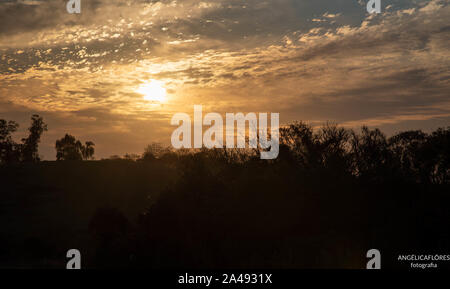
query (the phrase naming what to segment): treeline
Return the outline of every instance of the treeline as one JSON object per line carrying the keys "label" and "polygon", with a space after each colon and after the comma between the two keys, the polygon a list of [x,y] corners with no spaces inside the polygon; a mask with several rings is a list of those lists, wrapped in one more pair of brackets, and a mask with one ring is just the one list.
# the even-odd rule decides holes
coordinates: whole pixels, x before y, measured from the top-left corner
{"label": "treeline", "polygon": [[228,163],[236,163],[257,162],[268,165],[283,164],[304,170],[309,174],[328,172],[339,175],[346,175],[376,182],[391,179],[403,180],[409,182],[442,184],[450,182],[450,128],[440,128],[428,134],[419,130],[401,132],[389,137],[384,134],[378,129],[373,129],[363,126],[359,132],[332,124],[327,124],[317,129],[303,122],[296,122],[280,129],[280,153],[277,159],[269,161],[260,159],[260,149],[188,149],[174,150],[170,147],[166,147],[158,143],[154,143],[146,147],[142,155],[134,154],[126,154],[122,157],[117,155],[111,156],[110,159],[117,160],[148,161],[157,160],[171,162],[176,162],[188,156],[201,155],[212,160],[218,160]]}
{"label": "treeline", "polygon": [[[397,133],[391,137],[387,137],[378,129],[373,129],[363,126],[360,132],[330,124],[327,124],[317,130],[303,122],[296,122],[280,128],[280,153],[277,159],[264,163],[287,163],[298,168],[307,170],[308,173],[326,171],[336,174],[348,174],[356,177],[375,181],[388,178],[401,179],[412,182],[445,184],[449,182],[450,172],[450,162],[449,158],[450,144],[450,128],[440,128],[428,134],[418,130],[414,130]],[[42,135],[47,129],[47,125],[39,115],[32,115],[31,124],[28,130],[28,137],[22,139],[22,143],[16,143],[12,138],[12,134],[17,131],[19,125],[14,121],[7,121],[0,118],[0,164],[5,164],[21,162],[39,162],[38,146]],[[260,149],[216,149],[212,150],[202,149],[198,150],[184,149],[175,151],[169,147],[165,147],[158,143],[154,143],[146,147],[143,155],[133,154],[127,154],[122,157],[115,155],[109,159],[123,159],[137,161],[166,160],[175,161],[184,156],[200,153],[207,154],[209,158],[220,159],[229,163],[238,162],[256,162],[259,157]],[[85,160],[94,159],[95,145],[92,141],[86,141],[84,145],[72,135],[68,134],[55,142],[56,160]]]}
{"label": "treeline", "polygon": [[298,122],[281,129],[281,144],[280,161],[290,162],[311,172],[327,171],[340,175],[351,175],[368,181],[375,182],[394,180],[402,180],[410,182],[444,184],[448,184],[450,175],[450,128],[440,128],[429,134],[423,132],[419,130],[400,132],[389,138],[378,129],[372,130],[365,126],[361,129],[360,133],[333,125],[326,125],[316,131],[305,123]]}
{"label": "treeline", "polygon": [[[28,137],[22,139],[22,143],[17,143],[12,139],[12,134],[16,132],[19,126],[18,122],[0,119],[0,165],[24,162],[39,162],[41,159],[38,153],[38,147],[43,133],[48,130],[48,127],[41,116],[35,114],[31,118],[31,124],[28,130]],[[64,137],[56,141],[55,146],[57,160],[86,160],[93,159],[95,150],[94,148],[95,144],[91,141],[87,141],[84,145],[72,135],[66,134]]]}

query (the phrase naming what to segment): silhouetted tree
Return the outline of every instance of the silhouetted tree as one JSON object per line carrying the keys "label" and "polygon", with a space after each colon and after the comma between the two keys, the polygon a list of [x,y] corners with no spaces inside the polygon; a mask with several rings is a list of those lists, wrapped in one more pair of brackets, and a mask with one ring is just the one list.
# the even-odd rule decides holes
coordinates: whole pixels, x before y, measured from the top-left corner
{"label": "silhouetted tree", "polygon": [[422,164],[422,176],[428,179],[431,183],[440,184],[446,184],[450,183],[450,127],[446,128],[440,128],[430,134],[419,155],[418,158]]}
{"label": "silhouetted tree", "polygon": [[82,153],[83,159],[87,160],[89,159],[93,159],[93,157],[95,150],[94,148],[95,144],[91,141],[87,141],[83,147],[82,145]]}
{"label": "silhouetted tree", "polygon": [[395,165],[401,172],[403,178],[407,178],[409,181],[418,182],[424,181],[421,156],[425,144],[428,138],[427,134],[419,130],[415,131],[411,131],[401,132],[391,137],[388,141],[390,150],[391,150],[394,156]]}
{"label": "silhouetted tree", "polygon": [[38,145],[40,141],[41,136],[43,132],[48,130],[47,128],[47,124],[44,123],[43,118],[38,115],[33,115],[31,119],[32,119],[32,123],[28,130],[29,134],[27,138],[22,139],[23,144],[22,145],[22,160],[29,162],[39,161],[40,159],[38,153]]}
{"label": "silhouetted tree", "polygon": [[67,134],[59,140],[57,140],[55,144],[55,148],[57,152],[56,156],[57,160],[83,160],[92,159],[95,151],[94,148],[94,143],[88,140],[84,145],[72,135]]}
{"label": "silhouetted tree", "polygon": [[7,163],[15,162],[19,161],[20,156],[18,146],[12,139],[11,134],[15,132],[19,126],[16,122],[12,121],[7,121],[0,118],[0,164]]}
{"label": "silhouetted tree", "polygon": [[352,132],[351,144],[352,148],[351,149],[353,164],[352,170],[356,176],[380,180],[385,178],[391,176],[393,160],[393,155],[391,150],[389,150],[387,138],[379,129],[370,130],[367,126],[363,126],[361,130],[361,134],[359,134]]}
{"label": "silhouetted tree", "polygon": [[303,167],[309,167],[314,166],[314,162],[315,164],[319,158],[317,155],[317,144],[316,140],[314,136],[312,127],[302,122],[295,122],[287,126],[280,128],[280,144],[285,146],[289,148],[289,150],[296,159],[298,164]]}
{"label": "silhouetted tree", "polygon": [[314,132],[313,127],[301,122],[296,122],[288,126],[280,129],[280,144],[283,151],[285,146],[288,150],[283,153],[291,154],[300,166],[309,170],[324,170],[322,169],[336,170],[336,173],[350,171],[350,142],[351,131],[333,124],[325,124],[318,132]]}
{"label": "silhouetted tree", "polygon": [[147,146],[145,149],[143,154],[142,157],[143,160],[152,160],[161,158],[164,154],[168,153],[172,150],[169,149],[171,148],[165,147],[159,143],[151,143],[153,144]]}
{"label": "silhouetted tree", "polygon": [[0,120],[0,163],[10,163],[22,161],[29,162],[35,162],[40,160],[38,153],[38,146],[43,132],[47,130],[47,125],[44,123],[43,118],[38,115],[33,115],[31,119],[32,121],[31,125],[28,129],[29,133],[28,137],[22,139],[22,143],[18,144],[12,140],[11,134],[15,132],[19,126],[16,122],[12,121]]}

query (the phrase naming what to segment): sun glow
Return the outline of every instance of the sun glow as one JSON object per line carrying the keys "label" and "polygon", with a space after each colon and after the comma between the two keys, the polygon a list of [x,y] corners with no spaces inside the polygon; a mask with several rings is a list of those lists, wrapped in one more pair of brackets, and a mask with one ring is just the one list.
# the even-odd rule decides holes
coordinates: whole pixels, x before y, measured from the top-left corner
{"label": "sun glow", "polygon": [[148,101],[157,102],[164,102],[167,100],[166,93],[167,95],[166,88],[164,88],[164,82],[157,80],[151,80],[148,82],[140,85],[136,92],[143,94],[143,98]]}

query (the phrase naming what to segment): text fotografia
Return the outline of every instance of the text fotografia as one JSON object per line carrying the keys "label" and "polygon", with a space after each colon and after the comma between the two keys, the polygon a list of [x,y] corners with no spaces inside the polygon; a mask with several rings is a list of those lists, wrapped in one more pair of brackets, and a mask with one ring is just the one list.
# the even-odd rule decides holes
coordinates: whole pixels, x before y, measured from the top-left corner
{"label": "text fotografia", "polygon": [[399,261],[409,261],[410,263],[410,267],[413,268],[427,269],[432,268],[438,268],[438,262],[449,261],[450,261],[450,255],[442,255],[438,254],[432,255],[418,255],[412,254],[410,255],[399,255],[397,259]]}
{"label": "text fotografia", "polygon": [[[270,113],[270,133],[268,129],[268,117],[267,113],[259,113],[259,117],[254,113],[248,113],[245,115],[242,113],[226,113],[226,125],[225,130],[226,148],[246,148],[246,129],[248,123],[248,148],[256,149],[261,147],[260,159],[274,159],[278,156],[279,150],[279,113]],[[172,146],[176,149],[185,148],[224,148],[224,132],[223,119],[221,115],[217,113],[207,113],[203,118],[202,105],[194,105],[194,119],[193,146],[191,139],[191,117],[185,113],[176,113],[171,120],[171,125],[178,125],[179,127],[173,131],[171,139]],[[203,134],[203,126],[211,126],[206,130]]]}

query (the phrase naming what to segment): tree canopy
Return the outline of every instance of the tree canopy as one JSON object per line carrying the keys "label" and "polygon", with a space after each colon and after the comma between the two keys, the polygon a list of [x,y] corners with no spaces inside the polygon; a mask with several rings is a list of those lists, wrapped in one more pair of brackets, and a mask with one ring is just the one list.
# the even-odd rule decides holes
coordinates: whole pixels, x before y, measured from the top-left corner
{"label": "tree canopy", "polygon": [[12,134],[17,131],[19,124],[14,121],[7,121],[0,118],[0,164],[8,164],[18,162],[35,162],[40,161],[40,157],[38,153],[38,146],[43,132],[47,131],[47,125],[39,115],[36,114],[31,117],[31,124],[28,130],[28,137],[21,139],[22,143],[17,143],[12,139]]}
{"label": "tree canopy", "polygon": [[94,154],[95,150],[94,148],[95,144],[91,141],[86,141],[84,145],[78,140],[73,136],[67,133],[64,137],[56,141],[55,146],[57,152],[56,156],[57,160],[86,160],[93,159]]}

